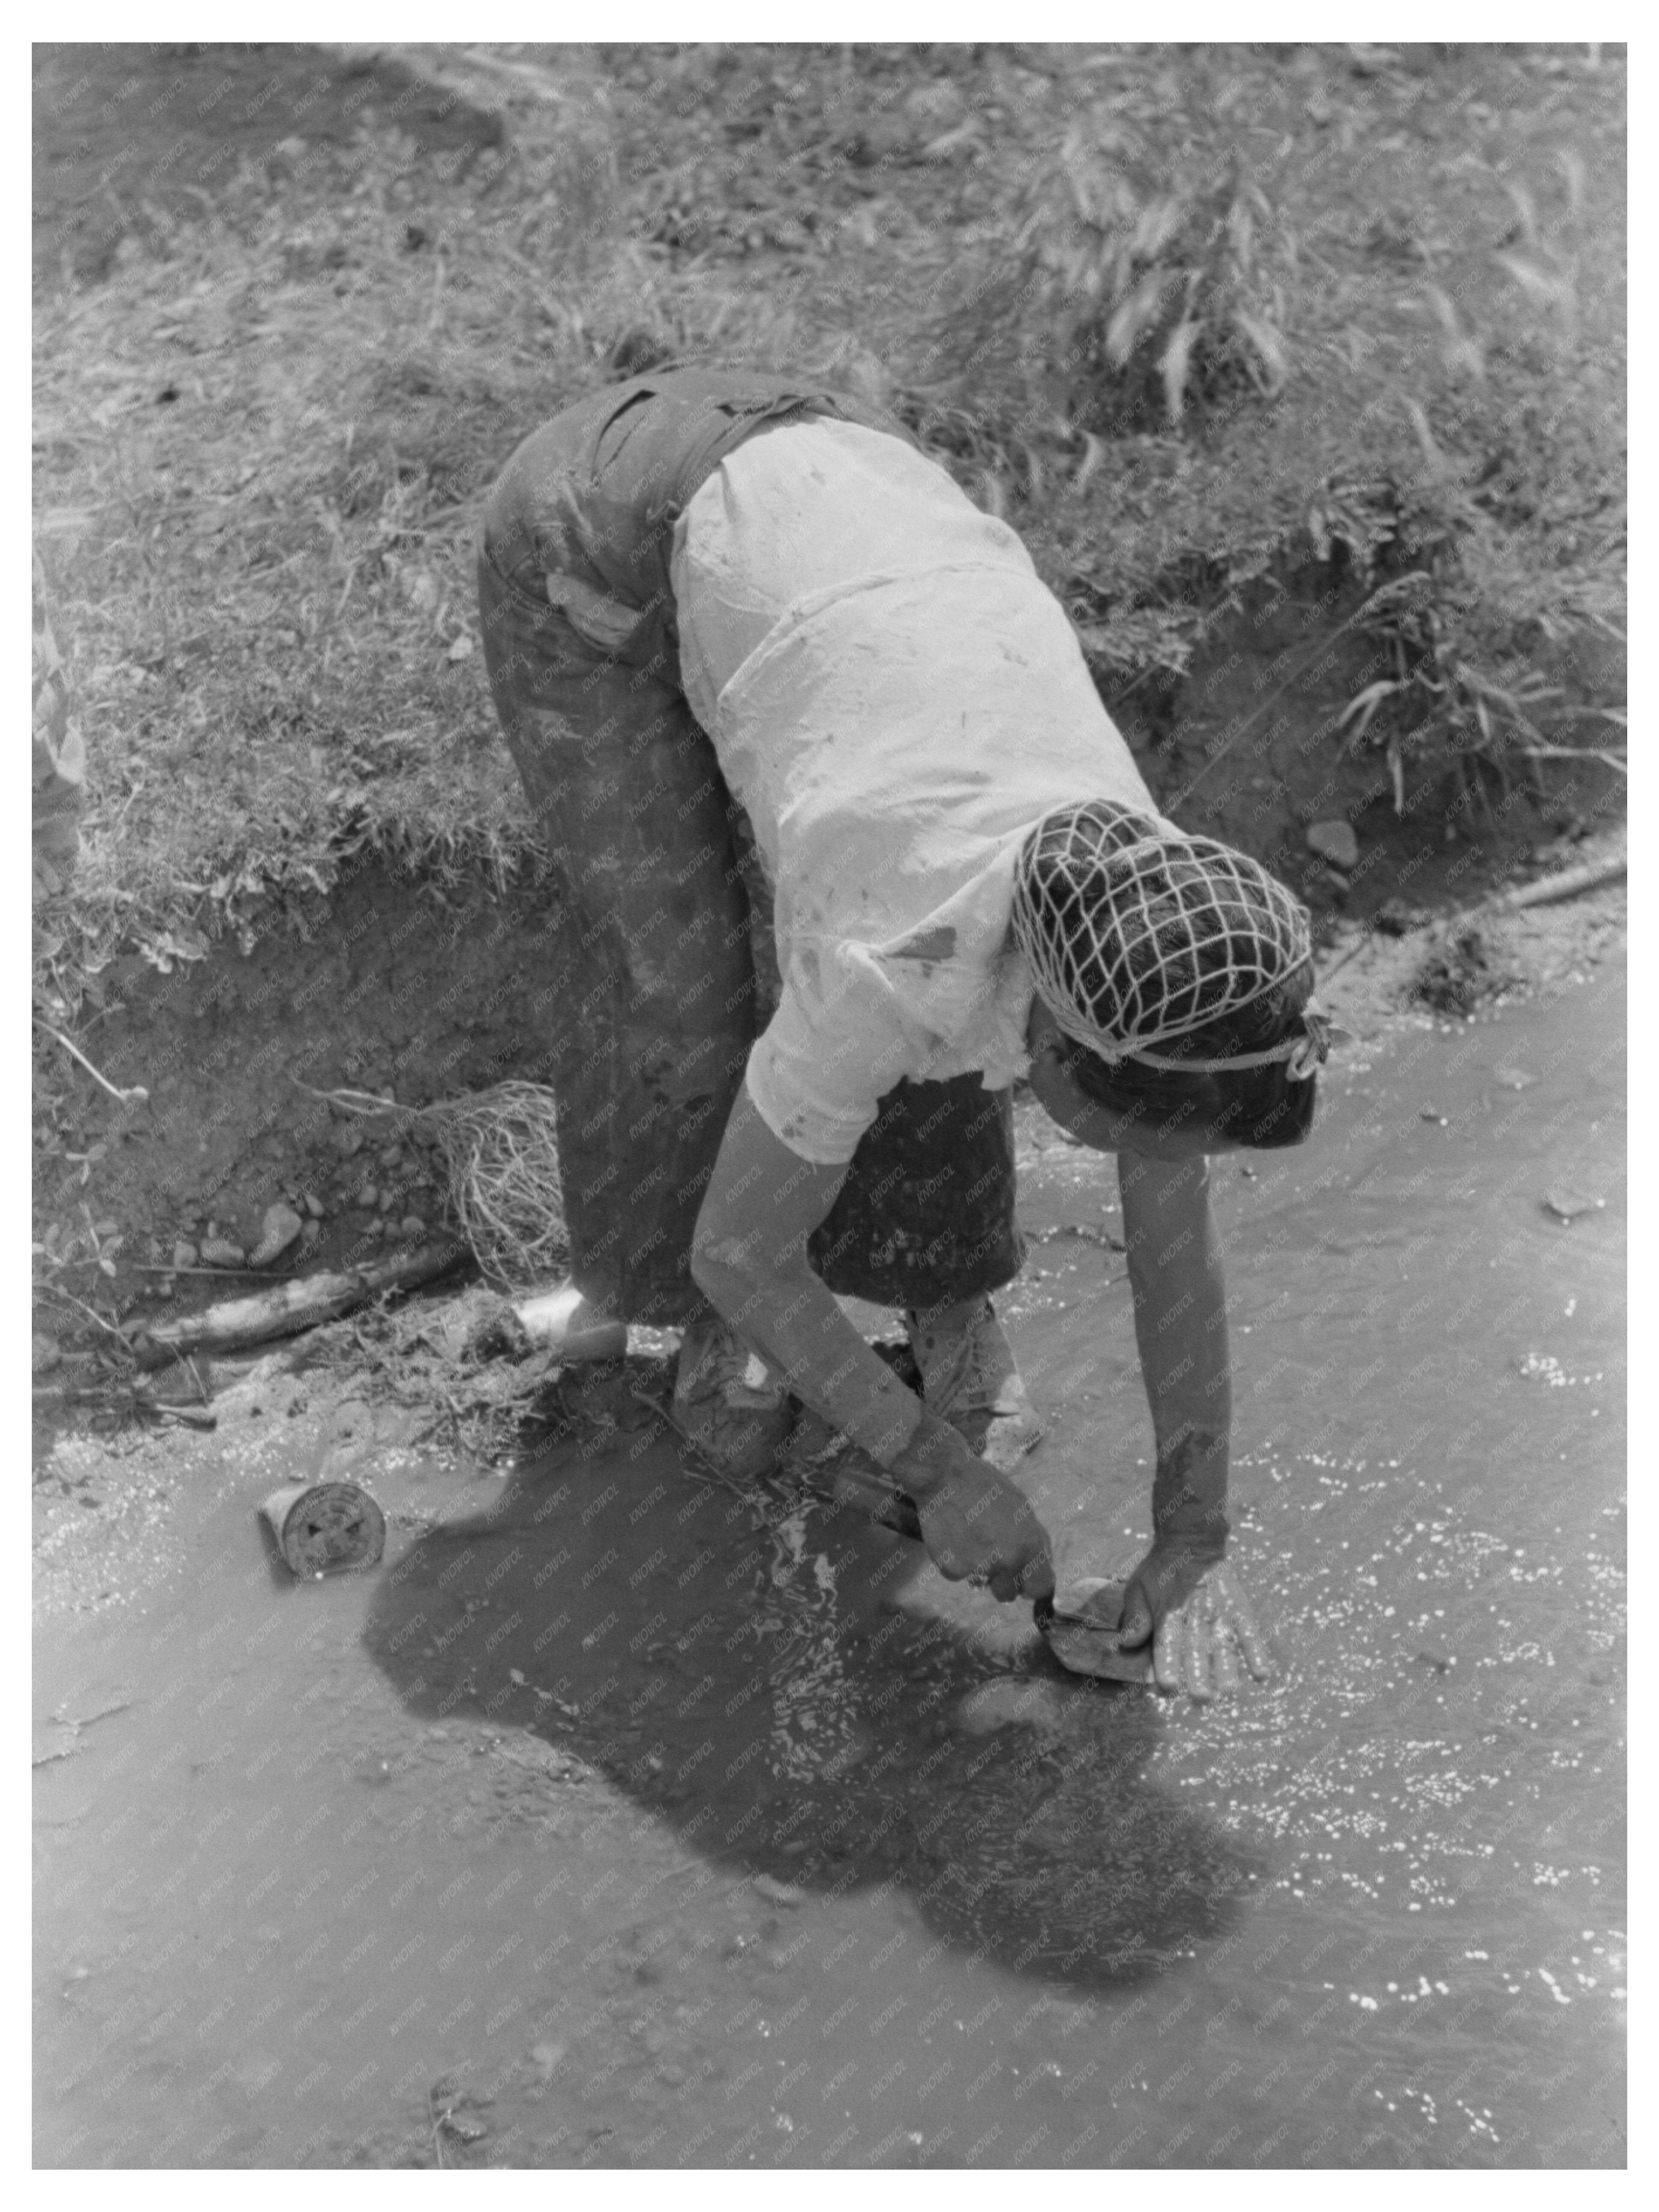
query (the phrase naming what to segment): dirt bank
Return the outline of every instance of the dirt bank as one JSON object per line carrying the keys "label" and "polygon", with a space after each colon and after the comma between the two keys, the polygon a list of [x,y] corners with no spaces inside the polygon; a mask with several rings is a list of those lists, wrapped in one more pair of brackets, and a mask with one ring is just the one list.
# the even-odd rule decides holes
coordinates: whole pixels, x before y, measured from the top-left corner
{"label": "dirt bank", "polygon": [[[1414,933],[1347,963],[1342,988],[1389,1006],[1431,952],[1421,926],[1614,832],[1623,783],[1597,758],[1623,699],[1622,651],[1602,599],[1561,598],[1571,564],[1595,551],[1611,590],[1622,482],[1616,408],[1592,409],[1577,354],[1494,291],[1512,218],[1534,262],[1572,271],[1583,344],[1620,328],[1622,63],[1596,52],[927,49],[132,47],[41,47],[34,64],[39,523],[93,763],[85,854],[72,897],[37,920],[37,1010],[135,1100],[121,1105],[37,1028],[37,1329],[72,1346],[107,1321],[211,1297],[231,1278],[181,1272],[249,1253],[277,1200],[307,1224],[279,1266],[306,1267],[414,1240],[440,1203],[428,1155],[393,1133],[334,1120],[310,1093],[346,1082],[421,1103],[511,1074],[532,1077],[560,1012],[531,830],[494,728],[471,626],[470,535],[480,492],[521,433],[560,403],[648,357],[806,362],[892,403],[977,499],[1006,508],[1073,612],[1104,696],[1168,810],[1260,855],[1314,906],[1327,963],[1374,916]],[[949,243],[995,254],[1025,158],[1118,111],[1152,145],[1275,118],[1265,186],[1290,231],[1321,243],[1299,262],[1297,374],[1279,400],[1231,421],[1084,440],[1075,423],[1020,415],[1041,452],[999,430],[1018,392],[940,386],[916,283]],[[1450,533],[1482,550],[1508,611],[1479,666],[1547,690],[1553,758],[1498,743],[1450,757],[1439,724],[1408,726],[1441,678],[1427,632],[1368,627],[1358,544],[1398,570]],[[1572,390],[1545,439],[1487,423],[1463,381],[1474,355],[1413,348],[1449,476],[1422,479],[1425,453],[1400,404],[1375,408],[1433,272],[1481,322],[1494,409],[1503,360],[1527,367],[1516,405]],[[1366,726],[1353,713],[1384,646],[1412,683]],[[1536,924],[1539,957],[1595,922],[1588,907]],[[1470,580],[1454,562],[1422,619],[1442,622]],[[1351,859],[1308,843],[1322,821],[1352,832]],[[1471,963],[1477,996],[1508,970]],[[1364,437],[1337,436],[1364,401]],[[1532,936],[1509,963],[1525,985]]]}
{"label": "dirt bank", "polygon": [[[421,1133],[340,1113],[313,1094],[347,1085],[417,1105],[538,1073],[560,998],[548,951],[549,895],[534,885],[451,905],[370,860],[332,895],[243,953],[227,945],[164,975],[136,954],[115,963],[103,1012],[82,1038],[109,1081],[149,1096],[120,1104],[80,1068],[66,1063],[64,1118],[35,1155],[36,1233],[71,1258],[45,1273],[53,1290],[36,1297],[35,1329],[67,1349],[87,1351],[100,1334],[72,1297],[122,1322],[191,1310],[280,1273],[343,1265],[410,1247],[446,1217],[441,1162]],[[1590,968],[1624,934],[1624,885],[1505,916],[1469,900],[1476,945],[1457,951],[1459,904],[1444,893],[1468,883],[1476,847],[1416,848],[1425,865],[1378,870],[1366,886],[1372,911],[1409,891],[1413,903],[1397,936],[1326,910],[1320,965],[1332,978],[1322,994],[1364,1049],[1422,1015],[1413,993],[1426,976],[1435,1004],[1451,1012],[1527,993]],[[306,1220],[301,1239],[267,1269],[238,1275],[222,1265],[230,1249],[252,1254],[267,1207],[285,1201]],[[1561,840],[1517,880],[1618,848],[1619,830]],[[1434,906],[1416,903],[1437,883],[1443,895]]]}

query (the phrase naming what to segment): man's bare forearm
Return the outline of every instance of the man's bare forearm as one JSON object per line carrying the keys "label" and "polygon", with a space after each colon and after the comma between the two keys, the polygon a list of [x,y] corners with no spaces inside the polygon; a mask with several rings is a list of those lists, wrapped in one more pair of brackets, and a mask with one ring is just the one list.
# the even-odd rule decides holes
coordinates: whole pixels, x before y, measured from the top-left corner
{"label": "man's bare forearm", "polygon": [[808,1270],[773,1272],[721,1252],[718,1247],[702,1255],[694,1270],[699,1285],[718,1311],[782,1370],[795,1394],[883,1465],[888,1464],[910,1439],[921,1417],[921,1401],[872,1350],[847,1317],[831,1293]]}
{"label": "man's bare forearm", "polygon": [[756,1110],[745,1085],[735,1103],[696,1230],[691,1260],[692,1278],[719,1313],[782,1370],[796,1395],[883,1464],[889,1465],[909,1441],[921,1417],[921,1402],[869,1347],[807,1263],[807,1238],[826,1216],[845,1178],[846,1169],[817,1165],[798,1158],[775,1136]]}
{"label": "man's bare forearm", "polygon": [[1198,1159],[1165,1164],[1122,1155],[1119,1163],[1138,1347],[1153,1423],[1157,1452],[1152,1505],[1155,1535],[1160,1540],[1181,1536],[1218,1554],[1229,1533],[1225,1513],[1231,1419],[1230,1360],[1223,1269],[1209,1202],[1206,1164]]}

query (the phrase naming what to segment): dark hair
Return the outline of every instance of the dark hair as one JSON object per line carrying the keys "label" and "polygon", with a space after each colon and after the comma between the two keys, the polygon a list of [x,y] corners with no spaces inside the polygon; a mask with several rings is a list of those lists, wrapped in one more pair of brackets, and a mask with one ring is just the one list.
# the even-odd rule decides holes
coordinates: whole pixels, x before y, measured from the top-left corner
{"label": "dark hair", "polygon": [[[1252,1068],[1190,1074],[1145,1066],[1133,1059],[1109,1063],[1082,1045],[1070,1044],[1063,1065],[1079,1089],[1094,1102],[1152,1128],[1166,1126],[1198,1128],[1221,1140],[1259,1149],[1278,1148],[1302,1142],[1313,1125],[1317,1078],[1292,1081],[1283,1060]],[[1201,1060],[1262,1050],[1306,1032],[1300,1016],[1314,989],[1311,962],[1307,962],[1244,1008],[1156,1048],[1159,1058]]]}

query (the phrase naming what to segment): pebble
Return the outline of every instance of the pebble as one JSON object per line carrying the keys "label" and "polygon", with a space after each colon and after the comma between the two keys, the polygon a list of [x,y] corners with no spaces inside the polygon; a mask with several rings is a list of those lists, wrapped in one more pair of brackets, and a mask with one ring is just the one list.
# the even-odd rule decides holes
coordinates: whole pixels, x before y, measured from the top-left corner
{"label": "pebble", "polygon": [[805,1902],[805,1892],[798,1887],[763,1873],[755,1877],[753,1885],[757,1893],[781,1905],[797,1906]]}
{"label": "pebble", "polygon": [[1352,870],[1357,864],[1360,856],[1358,839],[1350,824],[1343,820],[1328,820],[1310,824],[1304,834],[1309,848],[1340,869]]}
{"label": "pebble", "polygon": [[263,1218],[260,1237],[251,1255],[252,1264],[257,1267],[267,1265],[289,1249],[300,1236],[305,1224],[303,1218],[289,1205],[278,1202],[267,1207]]}
{"label": "pebble", "polygon": [[379,1206],[380,1194],[377,1187],[372,1183],[366,1183],[357,1192],[354,1201],[361,1209],[374,1210]]}
{"label": "pebble", "polygon": [[1605,1207],[1605,1200],[1568,1189],[1558,1189],[1547,1194],[1543,1200],[1544,1208],[1563,1222],[1570,1222],[1583,1215]]}
{"label": "pebble", "polygon": [[201,1260],[210,1265],[230,1267],[240,1267],[245,1262],[245,1253],[240,1246],[222,1237],[209,1236],[204,1238],[200,1249]]}
{"label": "pebble", "polygon": [[389,1213],[397,1201],[397,1192],[388,1189],[380,1194],[379,1199],[379,1209],[382,1214]]}
{"label": "pebble", "polygon": [[404,1217],[399,1225],[401,1233],[408,1237],[417,1238],[424,1237],[426,1225],[422,1217],[412,1213]]}
{"label": "pebble", "polygon": [[198,1246],[188,1240],[180,1238],[173,1246],[171,1257],[173,1267],[179,1268],[193,1267],[198,1263]]}
{"label": "pebble", "polygon": [[306,1210],[313,1220],[319,1220],[324,1217],[325,1210],[323,1202],[307,1189],[303,1194],[303,1203]]}
{"label": "pebble", "polygon": [[34,1334],[32,1339],[32,1374],[36,1376],[46,1373],[58,1365],[62,1357],[61,1351],[56,1340],[44,1334]]}

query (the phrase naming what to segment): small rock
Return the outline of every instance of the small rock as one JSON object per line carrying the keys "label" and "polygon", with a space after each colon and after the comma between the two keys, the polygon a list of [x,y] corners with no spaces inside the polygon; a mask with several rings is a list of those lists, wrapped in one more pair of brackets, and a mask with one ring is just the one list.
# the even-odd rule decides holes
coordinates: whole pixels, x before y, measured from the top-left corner
{"label": "small rock", "polygon": [[244,1265],[246,1256],[242,1248],[227,1238],[216,1236],[207,1236],[202,1242],[200,1251],[202,1261],[212,1266],[240,1268]]}
{"label": "small rock", "polygon": [[191,1267],[198,1264],[198,1247],[187,1239],[179,1238],[173,1246],[171,1256],[173,1267],[179,1268]]}
{"label": "small rock", "polygon": [[426,1225],[422,1217],[412,1213],[404,1217],[399,1225],[401,1234],[410,1238],[420,1238],[425,1235]]}
{"label": "small rock", "polygon": [[32,1374],[37,1376],[47,1373],[59,1364],[62,1356],[60,1348],[56,1340],[44,1334],[34,1334],[32,1339]]}
{"label": "small rock", "polygon": [[1339,868],[1351,871],[1359,860],[1359,847],[1356,835],[1347,822],[1340,819],[1319,822],[1309,825],[1305,832],[1305,840],[1309,848]]}
{"label": "small rock", "polygon": [[397,1192],[387,1188],[380,1194],[379,1202],[379,1209],[382,1214],[389,1213],[397,1201]]}
{"label": "small rock", "polygon": [[754,1887],[757,1893],[782,1906],[798,1906],[805,1902],[805,1892],[798,1887],[763,1873],[754,1878]]}
{"label": "small rock", "polygon": [[373,1183],[365,1183],[356,1193],[354,1202],[361,1208],[372,1212],[379,1206],[380,1194],[377,1187]]}
{"label": "small rock", "polygon": [[314,1220],[319,1220],[324,1217],[325,1210],[323,1202],[307,1189],[303,1194],[303,1203],[306,1210]]}
{"label": "small rock", "polygon": [[302,1217],[289,1205],[278,1201],[267,1208],[263,1218],[261,1235],[251,1255],[251,1262],[255,1267],[268,1265],[287,1249],[301,1235],[304,1224]]}
{"label": "small rock", "polygon": [[340,1127],[336,1140],[342,1156],[351,1158],[361,1150],[364,1142],[364,1133],[361,1127],[348,1123]]}
{"label": "small rock", "polygon": [[301,1241],[304,1247],[310,1248],[319,1242],[323,1233],[322,1225],[319,1220],[309,1219],[303,1224]]}
{"label": "small rock", "polygon": [[446,659],[452,663],[458,663],[471,657],[473,651],[473,642],[469,635],[463,634],[456,638],[447,649]]}
{"label": "small rock", "polygon": [[380,1152],[379,1163],[381,1168],[389,1170],[396,1170],[401,1168],[404,1163],[404,1154],[401,1147],[393,1146]]}
{"label": "small rock", "polygon": [[1605,1199],[1568,1189],[1558,1189],[1547,1194],[1543,1201],[1544,1208],[1563,1222],[1570,1222],[1588,1213],[1605,1207]]}

